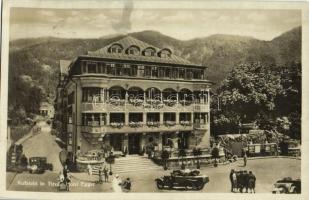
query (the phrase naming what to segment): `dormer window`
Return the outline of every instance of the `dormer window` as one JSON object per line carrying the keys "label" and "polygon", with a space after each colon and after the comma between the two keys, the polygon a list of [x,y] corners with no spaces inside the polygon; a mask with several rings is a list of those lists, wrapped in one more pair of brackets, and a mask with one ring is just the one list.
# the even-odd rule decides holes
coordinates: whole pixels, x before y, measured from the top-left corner
{"label": "dormer window", "polygon": [[143,52],[143,55],[146,56],[155,56],[156,54],[156,50],[154,48],[150,47],[146,48]]}
{"label": "dormer window", "polygon": [[140,54],[140,50],[139,47],[135,46],[130,46],[127,50],[127,54],[132,55],[139,55]]}
{"label": "dormer window", "polygon": [[170,58],[172,53],[170,49],[165,48],[163,49],[158,52],[159,57],[164,58]]}
{"label": "dormer window", "polygon": [[123,47],[119,44],[113,44],[110,48],[110,53],[121,53],[123,49]]}

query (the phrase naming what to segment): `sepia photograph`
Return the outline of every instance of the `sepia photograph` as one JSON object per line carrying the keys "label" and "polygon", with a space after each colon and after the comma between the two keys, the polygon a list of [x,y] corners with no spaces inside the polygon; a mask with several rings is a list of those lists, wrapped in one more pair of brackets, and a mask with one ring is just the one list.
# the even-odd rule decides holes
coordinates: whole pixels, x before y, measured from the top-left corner
{"label": "sepia photograph", "polygon": [[121,8],[53,7],[15,6],[9,7],[8,32],[7,96],[6,118],[6,156],[5,191],[69,193],[204,193],[222,193],[226,195],[239,195],[272,194],[301,194],[302,176],[302,55],[302,9],[220,8],[140,8],[134,0],[120,1]]}

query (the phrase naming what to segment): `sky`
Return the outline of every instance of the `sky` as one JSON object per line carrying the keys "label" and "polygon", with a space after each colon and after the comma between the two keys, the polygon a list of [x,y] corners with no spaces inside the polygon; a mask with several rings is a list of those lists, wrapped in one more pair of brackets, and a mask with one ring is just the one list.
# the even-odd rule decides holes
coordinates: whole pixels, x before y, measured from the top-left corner
{"label": "sky", "polygon": [[163,9],[134,9],[134,4],[128,4],[122,9],[53,9],[31,8],[12,8],[10,12],[10,40],[24,38],[43,37],[48,36],[66,38],[95,38],[118,34],[122,34],[147,30],[159,31],[163,34],[182,40],[188,40],[199,37],[206,37],[215,34],[227,34],[248,36],[263,40],[270,40],[293,28],[301,25],[301,11],[297,10],[208,10],[185,9],[183,10]]}

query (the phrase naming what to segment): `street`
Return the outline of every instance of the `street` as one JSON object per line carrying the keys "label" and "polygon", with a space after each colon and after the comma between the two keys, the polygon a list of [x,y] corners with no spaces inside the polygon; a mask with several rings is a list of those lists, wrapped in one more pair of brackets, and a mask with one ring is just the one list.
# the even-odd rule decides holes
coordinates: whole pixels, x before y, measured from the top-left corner
{"label": "street", "polygon": [[[44,121],[37,122],[37,126],[41,127],[41,131],[31,137],[24,142],[23,143],[23,151],[27,158],[37,156],[47,157],[47,162],[53,164],[53,171],[47,171],[43,174],[31,174],[26,171],[22,173],[18,174],[11,172],[7,172],[7,190],[26,191],[38,191],[42,192],[46,191],[50,191],[50,192],[58,190],[57,183],[58,176],[60,171],[62,170],[62,166],[59,159],[59,153],[61,149],[55,141],[55,136],[51,135],[51,127]],[[72,181],[70,191],[77,192],[83,191],[87,192],[96,191],[112,191],[111,184],[107,183],[101,185],[99,184],[95,184],[98,178],[94,176],[90,177],[84,173],[73,173],[72,176]]]}
{"label": "street", "polygon": [[[276,181],[284,177],[300,178],[301,172],[301,161],[297,159],[283,158],[265,158],[261,159],[248,160],[247,167],[243,167],[242,160],[229,164],[216,167],[202,167],[201,174],[209,175],[210,182],[206,184],[202,191],[185,191],[188,192],[206,192],[210,193],[223,192],[230,192],[230,187],[229,174],[231,169],[252,171],[257,178],[256,187],[256,193],[270,193],[273,185]],[[59,160],[59,153],[61,149],[55,141],[55,136],[50,134],[51,128],[46,122],[42,121],[37,124],[42,128],[40,132],[26,140],[23,144],[24,152],[27,157],[40,156],[47,157],[47,162],[52,163],[54,168],[53,171],[47,171],[43,174],[32,174],[25,172],[18,174],[10,172],[7,173],[7,189],[21,191],[58,191],[57,183],[58,173],[62,170],[62,166]],[[183,190],[158,190],[154,180],[164,175],[169,175],[171,171],[160,169],[158,170],[146,170],[134,172],[122,173],[119,174],[123,180],[129,176],[132,182],[132,192],[178,192]],[[98,176],[89,176],[87,173],[71,173],[72,177],[72,181],[70,191],[75,192],[112,192],[113,190],[111,182],[112,178],[111,176],[109,183],[97,184]]]}
{"label": "street", "polygon": [[[256,183],[256,193],[270,193],[272,190],[273,184],[278,180],[284,177],[299,178],[301,177],[301,162],[300,160],[285,158],[267,158],[263,159],[248,160],[247,167],[243,167],[243,162],[240,160],[234,163],[223,165],[216,167],[202,167],[201,173],[209,176],[210,180],[201,191],[185,191],[188,192],[197,192],[220,193],[226,193],[230,192],[230,185],[229,174],[231,169],[252,171],[255,175],[257,180]],[[119,174],[123,178],[130,177],[132,184],[132,192],[178,192],[184,190],[159,190],[156,186],[155,179],[164,175],[169,175],[171,171],[163,171],[165,170],[157,171],[152,171]]]}

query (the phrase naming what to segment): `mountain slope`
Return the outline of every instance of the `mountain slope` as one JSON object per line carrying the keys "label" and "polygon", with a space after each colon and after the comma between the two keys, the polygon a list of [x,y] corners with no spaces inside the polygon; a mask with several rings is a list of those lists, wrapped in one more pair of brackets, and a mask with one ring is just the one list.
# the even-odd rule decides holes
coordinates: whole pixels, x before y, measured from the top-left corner
{"label": "mountain slope", "polygon": [[[197,38],[192,40],[184,41],[178,40],[155,31],[144,31],[129,34],[136,38],[158,47],[168,47],[172,49],[174,53],[198,64],[202,64],[208,68],[208,77],[211,81],[215,82],[217,87],[231,69],[236,65],[240,63],[257,61],[269,64],[277,64],[282,65],[294,61],[301,61],[301,26],[285,33],[271,41],[263,41],[248,37],[218,34],[203,38]],[[9,79],[9,84],[10,92],[9,97],[12,101],[16,96],[16,83],[21,75],[28,75],[45,89],[51,100],[54,96],[54,93],[57,83],[59,68],[58,64],[60,59],[74,59],[77,55],[85,54],[89,51],[94,51],[114,41],[121,39],[125,35],[118,35],[114,36],[108,36],[96,39],[79,39],[49,38],[23,39],[10,42]]]}

